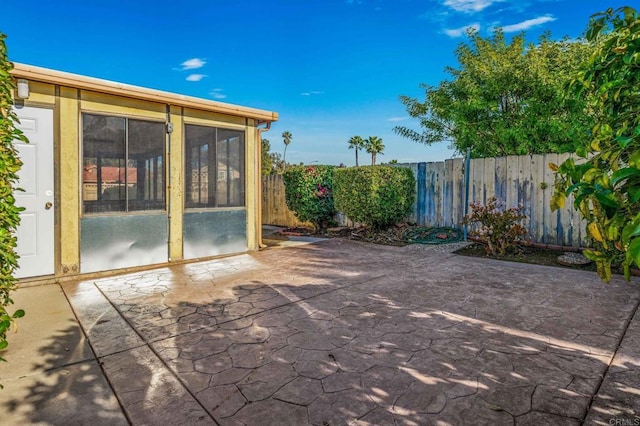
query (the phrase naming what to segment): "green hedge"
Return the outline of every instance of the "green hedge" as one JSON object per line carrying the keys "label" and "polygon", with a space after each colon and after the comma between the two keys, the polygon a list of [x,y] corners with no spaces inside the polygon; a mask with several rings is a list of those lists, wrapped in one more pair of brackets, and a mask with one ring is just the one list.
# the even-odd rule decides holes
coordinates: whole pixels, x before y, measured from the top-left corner
{"label": "green hedge", "polygon": [[[12,109],[13,105],[13,99],[12,95],[15,88],[10,72],[14,65],[8,60],[4,33],[0,33],[0,355],[7,346],[6,333],[11,327],[15,319],[24,316],[24,310],[18,310],[11,314],[8,310],[8,306],[12,304],[11,293],[16,289],[16,280],[13,275],[17,267],[18,256],[16,252],[16,231],[20,221],[20,212],[25,209],[17,206],[13,195],[18,178],[17,173],[22,165],[13,141],[17,140],[28,142],[26,138],[17,127],[18,119]],[[1,355],[0,361],[4,361]]]}
{"label": "green hedge", "polygon": [[288,208],[293,212],[299,220],[312,222],[318,231],[324,233],[329,225],[333,223],[336,212],[333,196],[333,184],[334,166],[316,165],[318,166],[298,166],[288,167],[283,176],[285,185],[285,197]]}
{"label": "green hedge", "polygon": [[334,174],[334,195],[336,208],[352,220],[369,226],[376,229],[382,229],[393,225],[405,219],[411,214],[415,198],[415,179],[411,169],[399,167],[383,166],[366,166],[337,169]]}

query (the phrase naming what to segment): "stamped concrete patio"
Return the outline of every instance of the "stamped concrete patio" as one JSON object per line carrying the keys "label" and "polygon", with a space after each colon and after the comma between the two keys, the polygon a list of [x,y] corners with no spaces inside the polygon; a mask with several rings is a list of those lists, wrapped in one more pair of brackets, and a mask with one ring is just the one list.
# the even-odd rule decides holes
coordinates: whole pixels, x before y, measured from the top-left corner
{"label": "stamped concrete patio", "polygon": [[[49,371],[48,380],[4,380],[14,393],[0,397],[2,417],[56,425],[66,409],[65,424],[104,424],[339,425],[343,424],[404,425],[516,424],[529,425],[613,424],[612,420],[636,421],[640,412],[640,285],[636,279],[630,284],[617,277],[609,285],[601,283],[594,273],[465,257],[415,246],[398,248],[334,239],[317,243],[62,285],[93,352],[85,350],[81,332],[59,347],[60,338],[74,333],[75,321],[38,344],[40,370]],[[47,353],[65,350],[78,356],[47,365]],[[46,411],[58,400],[66,408]]]}

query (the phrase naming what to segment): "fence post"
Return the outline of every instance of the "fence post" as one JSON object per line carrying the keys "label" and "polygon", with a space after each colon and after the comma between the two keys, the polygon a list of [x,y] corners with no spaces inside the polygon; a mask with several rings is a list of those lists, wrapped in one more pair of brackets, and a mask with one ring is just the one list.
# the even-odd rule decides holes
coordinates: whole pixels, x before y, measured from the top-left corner
{"label": "fence post", "polygon": [[[468,216],[469,195],[470,167],[470,148],[467,148],[466,158],[464,171],[465,177],[465,188],[464,209],[464,217]],[[464,241],[467,241],[468,233],[468,227],[465,222],[463,229]]]}
{"label": "fence post", "polygon": [[421,162],[417,164],[417,174],[416,178],[417,190],[416,202],[417,206],[416,213],[416,222],[421,225],[425,225],[426,205],[426,162]]}

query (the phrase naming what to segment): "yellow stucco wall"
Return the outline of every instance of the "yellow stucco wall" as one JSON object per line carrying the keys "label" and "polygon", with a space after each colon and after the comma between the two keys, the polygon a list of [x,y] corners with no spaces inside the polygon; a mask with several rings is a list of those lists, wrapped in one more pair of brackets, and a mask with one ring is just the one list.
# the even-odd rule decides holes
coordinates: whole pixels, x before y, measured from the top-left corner
{"label": "yellow stucco wall", "polygon": [[246,148],[245,152],[247,165],[256,165],[245,169],[246,189],[247,229],[247,240],[249,250],[255,250],[259,249],[257,222],[258,214],[261,198],[258,193],[259,188],[256,185],[258,181],[257,179],[260,175],[260,170],[258,166],[259,150],[261,148],[256,149],[256,127],[247,125],[246,130]]}
{"label": "yellow stucco wall", "polygon": [[212,126],[219,126],[229,128],[244,128],[246,119],[242,117],[237,117],[197,110],[189,108],[183,108],[183,115],[185,118],[185,123]]}
{"label": "yellow stucco wall", "polygon": [[81,91],[81,106],[82,112],[93,112],[105,114],[111,114],[120,116],[124,116],[153,119],[165,121],[166,115],[166,105],[145,101],[86,91]]}
{"label": "yellow stucco wall", "polygon": [[169,225],[169,239],[168,244],[169,262],[183,259],[183,230],[182,217],[184,210],[184,124],[188,123],[236,129],[245,131],[245,171],[248,250],[259,249],[260,241],[259,209],[261,198],[259,192],[260,171],[259,166],[260,150],[256,120],[183,107],[171,106],[167,116],[167,104],[140,100],[58,85],[31,81],[30,85],[31,95],[24,105],[54,108],[54,134],[57,213],[56,220],[56,276],[74,275],[80,273],[80,225],[82,214],[81,188],[82,181],[81,112],[88,112],[164,121],[168,119],[174,125],[167,147],[167,181],[167,209]]}
{"label": "yellow stucco wall", "polygon": [[33,82],[29,84],[30,88],[30,94],[29,99],[25,101],[25,105],[43,104],[53,106],[55,103],[55,86],[51,84],[42,83],[38,82]]}
{"label": "yellow stucco wall", "polygon": [[184,179],[183,167],[184,161],[183,156],[184,122],[182,114],[182,108],[176,107],[171,107],[170,121],[173,125],[173,131],[170,137],[171,141],[170,150],[168,154],[168,178],[167,178],[169,189],[167,192],[168,196],[169,222],[169,261],[183,259],[183,224],[182,217],[184,209],[183,183]]}
{"label": "yellow stucco wall", "polygon": [[58,163],[60,204],[58,210],[60,219],[59,226],[60,267],[56,269],[59,274],[75,274],[79,273],[80,257],[80,212],[81,208],[80,201],[81,164],[79,142],[79,111],[78,90],[73,88],[60,87],[57,102],[59,113],[56,117],[59,121],[54,123],[54,129],[58,129],[59,137],[59,155],[60,163]]}

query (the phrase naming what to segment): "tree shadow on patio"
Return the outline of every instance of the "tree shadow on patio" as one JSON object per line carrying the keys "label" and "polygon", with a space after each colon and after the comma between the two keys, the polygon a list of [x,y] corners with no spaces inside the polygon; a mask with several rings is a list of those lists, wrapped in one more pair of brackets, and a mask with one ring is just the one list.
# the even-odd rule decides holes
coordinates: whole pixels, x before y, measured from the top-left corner
{"label": "tree shadow on patio", "polygon": [[[357,243],[333,241],[301,249],[263,252],[239,259],[224,259],[167,268],[140,282],[127,278],[98,285],[205,408],[218,421],[251,424],[342,424],[354,421],[372,424],[429,424],[441,420],[456,424],[550,423],[579,424],[583,420],[640,295],[636,288],[618,282],[602,287],[594,274],[567,270],[560,274],[549,268],[476,259],[459,260],[456,255],[408,252],[396,248],[370,247]],[[638,360],[632,357],[622,367],[636,372]]]}
{"label": "tree shadow on patio", "polygon": [[[3,422],[64,424],[127,424],[116,399],[113,394],[90,350],[79,327],[75,321],[69,321],[70,325],[66,328],[56,331],[37,350],[38,358],[33,364],[30,373],[6,384],[6,388],[2,391],[6,398],[3,404],[10,415],[10,419],[4,419]],[[26,394],[21,393],[25,386],[14,388],[14,383],[27,381]]]}

